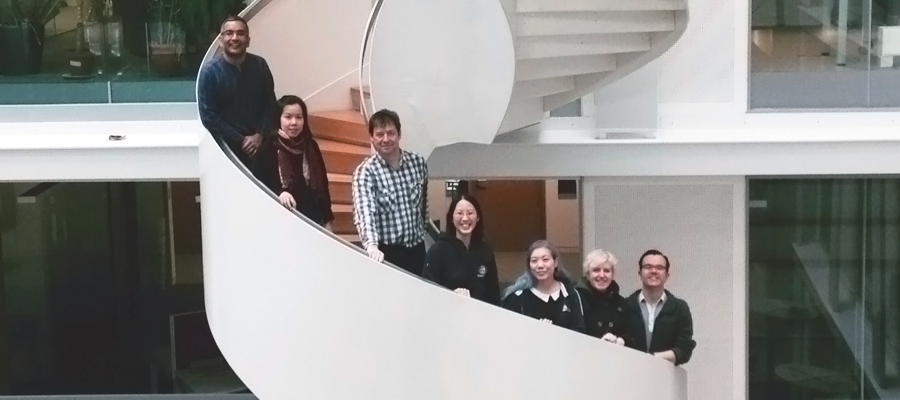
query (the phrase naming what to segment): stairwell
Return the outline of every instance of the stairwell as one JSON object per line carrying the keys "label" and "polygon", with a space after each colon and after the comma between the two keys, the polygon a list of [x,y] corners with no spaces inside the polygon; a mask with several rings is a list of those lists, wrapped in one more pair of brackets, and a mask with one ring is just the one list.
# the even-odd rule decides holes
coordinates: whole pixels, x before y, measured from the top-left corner
{"label": "stairwell", "polygon": [[516,50],[516,75],[509,115],[532,115],[536,107],[535,100],[539,101],[541,112],[549,111],[583,96],[599,87],[616,79],[617,72],[626,74],[643,65],[642,56],[652,53],[654,58],[666,50],[673,34],[680,34],[687,16],[687,5],[685,0],[639,0],[626,2],[614,0],[579,0],[563,1],[541,0],[518,0],[510,21],[515,34]]}
{"label": "stairwell", "polygon": [[371,144],[365,119],[360,110],[358,88],[352,88],[349,93],[353,101],[353,108],[348,110],[313,112],[309,115],[310,128],[322,152],[328,176],[330,193],[332,198],[332,208],[335,218],[332,224],[334,233],[352,243],[359,243],[359,237],[353,222],[351,184],[354,169],[371,153]]}

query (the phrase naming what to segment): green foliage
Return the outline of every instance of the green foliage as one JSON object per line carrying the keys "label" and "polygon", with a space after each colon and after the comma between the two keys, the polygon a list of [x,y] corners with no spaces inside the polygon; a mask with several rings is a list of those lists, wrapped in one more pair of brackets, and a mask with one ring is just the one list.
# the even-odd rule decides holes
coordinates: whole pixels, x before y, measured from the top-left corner
{"label": "green foliage", "polygon": [[188,35],[189,39],[193,44],[205,46],[211,42],[219,32],[220,25],[224,19],[231,15],[237,15],[244,7],[243,0],[180,0],[181,4],[181,13],[179,17],[180,24]]}

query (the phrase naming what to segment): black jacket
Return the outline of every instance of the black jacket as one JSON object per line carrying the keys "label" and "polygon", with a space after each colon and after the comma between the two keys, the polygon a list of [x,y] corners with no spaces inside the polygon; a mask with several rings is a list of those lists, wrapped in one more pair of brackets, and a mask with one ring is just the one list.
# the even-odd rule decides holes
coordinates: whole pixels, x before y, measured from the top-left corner
{"label": "black jacket", "polygon": [[696,345],[693,339],[693,326],[691,312],[687,303],[683,300],[676,297],[666,290],[666,300],[656,318],[652,335],[648,349],[646,335],[646,327],[638,300],[640,289],[628,297],[626,301],[628,308],[628,336],[626,340],[626,345],[637,350],[652,353],[673,350],[676,358],[675,365],[680,365],[688,362]]}
{"label": "black jacket", "polygon": [[601,338],[608,333],[626,339],[627,333],[626,327],[627,317],[627,307],[624,299],[619,293],[619,287],[615,280],[611,282],[607,290],[600,292],[594,288],[582,278],[576,286],[576,293],[581,297],[584,308],[584,316],[586,333],[597,338]]}
{"label": "black jacket", "polygon": [[423,277],[437,284],[452,290],[460,288],[468,289],[472,298],[478,299],[496,305],[500,305],[500,293],[496,263],[493,251],[488,244],[482,241],[472,241],[468,249],[458,238],[442,233],[438,238],[434,245],[430,247],[426,257],[426,264],[423,271]]}
{"label": "black jacket", "polygon": [[508,295],[503,301],[503,308],[537,319],[550,319],[554,325],[584,333],[585,331],[581,300],[572,286],[560,283],[568,296],[561,295],[555,302],[552,297],[548,303],[539,298],[529,289],[519,290]]}

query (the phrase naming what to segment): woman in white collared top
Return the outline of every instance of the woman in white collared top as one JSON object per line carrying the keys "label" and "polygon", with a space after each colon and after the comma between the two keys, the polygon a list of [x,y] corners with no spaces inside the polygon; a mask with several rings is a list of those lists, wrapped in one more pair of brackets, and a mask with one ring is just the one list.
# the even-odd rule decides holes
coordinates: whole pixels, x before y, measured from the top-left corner
{"label": "woman in white collared top", "polygon": [[504,308],[555,325],[580,332],[585,332],[584,324],[583,307],[571,284],[571,280],[559,265],[559,253],[551,243],[545,240],[539,240],[532,244],[528,249],[526,261],[526,271],[505,291],[502,303]]}

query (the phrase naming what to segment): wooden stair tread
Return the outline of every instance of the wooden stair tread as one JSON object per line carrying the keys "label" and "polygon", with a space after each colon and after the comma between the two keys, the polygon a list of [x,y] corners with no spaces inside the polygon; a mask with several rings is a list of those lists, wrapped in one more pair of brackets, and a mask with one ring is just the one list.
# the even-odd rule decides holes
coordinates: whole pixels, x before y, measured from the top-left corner
{"label": "wooden stair tread", "polygon": [[352,182],[352,175],[332,173],[327,173],[327,178],[329,182],[350,183]]}
{"label": "wooden stair tread", "polygon": [[346,204],[332,204],[332,212],[335,213],[352,213],[352,205]]}
{"label": "wooden stair tread", "polygon": [[371,154],[371,150],[370,147],[365,147],[358,145],[349,144],[325,139],[318,139],[317,143],[322,152],[337,153],[343,153],[357,155],[367,156]]}
{"label": "wooden stair tread", "polygon": [[355,110],[335,110],[331,111],[315,112],[310,114],[310,118],[324,118],[343,121],[344,122],[356,123],[365,126],[366,124],[366,120],[360,112]]}

